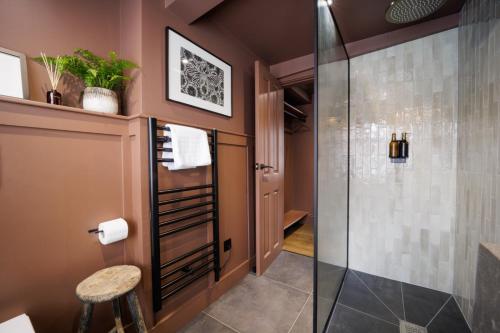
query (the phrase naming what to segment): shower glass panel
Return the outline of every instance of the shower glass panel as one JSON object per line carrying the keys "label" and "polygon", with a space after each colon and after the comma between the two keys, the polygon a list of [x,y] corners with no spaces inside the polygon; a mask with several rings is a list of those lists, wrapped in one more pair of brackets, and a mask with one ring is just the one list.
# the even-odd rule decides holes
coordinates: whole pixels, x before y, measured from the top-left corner
{"label": "shower glass panel", "polygon": [[348,185],[349,113],[348,109],[349,79],[349,62],[344,46],[326,0],[317,0],[317,19],[315,84],[316,92],[315,131],[316,175],[315,184],[317,212],[316,229],[315,274],[315,332],[323,332],[326,324],[334,306],[347,268],[348,230]]}

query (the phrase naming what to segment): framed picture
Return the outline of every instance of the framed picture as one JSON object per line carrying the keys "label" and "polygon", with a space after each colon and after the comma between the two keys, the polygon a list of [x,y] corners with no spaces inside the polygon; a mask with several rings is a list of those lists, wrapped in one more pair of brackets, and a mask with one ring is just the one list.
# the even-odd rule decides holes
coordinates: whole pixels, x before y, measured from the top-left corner
{"label": "framed picture", "polygon": [[22,98],[28,98],[29,94],[28,87],[26,57],[24,54],[3,48],[0,47],[0,95]]}
{"label": "framed picture", "polygon": [[167,64],[166,69],[167,85],[167,99],[184,104],[230,117],[232,116],[232,67],[228,64],[189,40],[169,27],[166,30]]}

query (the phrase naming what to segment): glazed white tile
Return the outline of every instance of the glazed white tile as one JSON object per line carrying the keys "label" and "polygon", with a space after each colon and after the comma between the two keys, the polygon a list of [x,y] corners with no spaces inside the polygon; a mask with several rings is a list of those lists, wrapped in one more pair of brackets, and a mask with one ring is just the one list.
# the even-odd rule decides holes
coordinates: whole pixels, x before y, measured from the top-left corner
{"label": "glazed white tile", "polygon": [[[458,56],[458,30],[454,29],[351,59],[351,111],[350,138],[351,142],[349,262],[351,268],[369,273],[448,292],[452,291],[454,252],[453,236],[456,205],[457,98]],[[406,164],[392,164],[388,158],[388,145],[392,132],[409,132],[410,156]]]}
{"label": "glazed white tile", "polygon": [[[347,222],[348,144],[348,60],[342,60],[320,64],[318,71],[318,122],[319,126],[318,135],[318,240],[318,259],[323,262],[343,267],[347,267]],[[365,171],[369,174],[369,168]]]}
{"label": "glazed white tile", "polygon": [[500,2],[496,0],[468,0],[462,9],[459,30],[459,98],[458,121],[458,153],[457,204],[457,224],[455,230],[456,248],[454,272],[455,276],[453,292],[467,320],[471,323],[473,310],[478,248],[480,241],[500,243],[500,207],[497,203],[500,197],[500,162],[500,134],[500,114],[499,110],[500,94],[500,11]]}

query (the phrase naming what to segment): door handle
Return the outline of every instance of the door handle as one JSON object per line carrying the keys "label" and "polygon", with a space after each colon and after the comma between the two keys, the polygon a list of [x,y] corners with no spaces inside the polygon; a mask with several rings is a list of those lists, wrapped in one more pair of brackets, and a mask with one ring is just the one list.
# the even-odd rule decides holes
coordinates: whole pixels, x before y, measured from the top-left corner
{"label": "door handle", "polygon": [[266,165],[262,163],[258,164],[260,163],[256,163],[255,166],[256,170],[257,170],[261,169],[259,170],[270,168],[270,169],[274,169],[273,166]]}

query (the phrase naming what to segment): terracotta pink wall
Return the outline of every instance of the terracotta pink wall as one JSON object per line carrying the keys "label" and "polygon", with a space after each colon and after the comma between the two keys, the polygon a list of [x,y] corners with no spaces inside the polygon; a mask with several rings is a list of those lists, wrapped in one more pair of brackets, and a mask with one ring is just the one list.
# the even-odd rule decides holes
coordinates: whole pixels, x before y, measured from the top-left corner
{"label": "terracotta pink wall", "polygon": [[[308,115],[305,124],[294,133],[286,133],[285,149],[286,153],[285,166],[285,211],[292,209],[299,210],[303,210],[309,212],[309,216],[305,220],[306,223],[312,223],[313,209],[313,179],[314,175],[313,160],[314,156],[313,127],[313,104],[308,104],[299,107],[302,111]],[[294,121],[293,125],[297,128],[298,122]]]}
{"label": "terracotta pink wall", "polygon": [[[137,238],[137,221],[131,217],[132,203],[129,199],[130,180],[130,143],[128,122],[124,119],[46,108],[44,103],[18,104],[0,100],[0,148],[1,156],[0,179],[0,218],[2,230],[0,238],[0,323],[22,313],[28,314],[37,332],[72,332],[76,330],[81,305],[75,294],[76,285],[86,277],[99,269],[125,262],[125,241],[102,247],[96,237],[87,233],[88,229],[95,228],[99,222],[120,217],[127,219],[130,226],[130,242]],[[112,328],[113,320],[110,304],[98,305],[93,319],[92,332],[100,332]]]}
{"label": "terracotta pink wall", "polygon": [[[259,58],[215,22],[202,18],[192,25],[187,25],[164,6],[164,1],[158,0],[143,1],[135,0],[96,0],[76,1],[54,0],[35,1],[25,0],[0,0],[0,46],[9,49],[24,53],[29,57],[36,57],[42,51],[52,55],[71,53],[76,47],[87,48],[102,56],[106,55],[109,50],[116,50],[122,56],[137,62],[141,68],[139,72],[134,73],[134,79],[125,98],[124,114],[134,114],[143,113],[200,126],[214,127],[238,133],[253,134],[253,62]],[[165,86],[165,26],[170,26],[233,66],[233,117],[229,118],[176,103],[166,101]],[[45,101],[45,93],[49,87],[49,81],[43,66],[29,60],[28,68],[30,99],[38,101]],[[79,96],[83,87],[69,79],[63,80],[59,90],[63,93],[63,101],[65,105],[80,106]]]}
{"label": "terracotta pink wall", "polygon": [[[104,55],[111,50],[119,51],[120,39],[120,0],[87,0],[83,1],[51,0],[36,1],[28,0],[0,0],[0,46],[9,49],[24,53],[29,57],[39,56],[41,51],[51,55],[72,53],[75,48],[87,48],[100,55]],[[43,67],[30,60],[28,64],[30,99],[38,101],[46,101],[45,93],[50,85],[47,75]],[[59,89],[63,94],[63,100],[66,105],[75,106],[79,105],[79,94],[82,88],[71,85],[67,83]]]}
{"label": "terracotta pink wall", "polygon": [[[135,0],[120,0],[120,56],[133,61],[141,67],[142,67],[142,5],[141,1]],[[142,112],[142,83],[143,79],[141,74],[142,68],[134,69],[130,74],[133,79],[128,82],[126,90],[123,97],[122,114],[137,114]]]}
{"label": "terracotta pink wall", "polygon": [[[149,328],[158,323],[161,332],[175,332],[247,274],[251,257],[251,244],[250,226],[253,222],[252,181],[253,170],[248,160],[253,156],[252,139],[246,136],[219,132],[219,174],[224,175],[219,182],[220,218],[220,240],[231,238],[234,244],[231,252],[221,252],[221,259],[224,264],[221,281],[214,285],[213,278],[201,279],[164,303],[164,309],[154,316],[152,310],[147,134],[147,120],[145,116],[133,117],[107,116],[65,107],[49,107],[44,103],[0,98],[0,147],[2,166],[0,170],[0,208],[3,232],[0,237],[0,266],[3,272],[0,287],[0,323],[23,312],[29,315],[37,332],[74,332],[82,306],[75,295],[76,285],[86,277],[101,268],[124,263],[137,265],[142,270],[143,277],[138,289],[144,315]],[[125,241],[105,246],[100,245],[95,236],[87,234],[87,230],[95,227],[98,222],[123,216],[129,224],[129,236]],[[200,228],[162,240],[165,260],[206,241],[211,228]],[[173,173],[159,167],[160,188],[178,187],[206,182],[208,170],[204,168]],[[111,308],[109,303],[97,306],[91,332],[109,331],[113,323]]]}
{"label": "terracotta pink wall", "polygon": [[[217,129],[237,134],[234,138],[226,142],[221,136],[220,157],[221,192],[220,198],[222,219],[231,223],[221,223],[220,235],[221,240],[232,238],[233,248],[231,255],[227,253],[223,254],[221,260],[228,261],[222,274],[223,278],[221,282],[208,288],[204,279],[166,303],[165,309],[155,316],[162,331],[173,332],[187,322],[248,272],[249,262],[253,255],[253,230],[254,226],[253,207],[253,147],[251,138],[244,137],[240,134],[254,134],[254,88],[253,73],[254,61],[258,58],[228,32],[218,27],[216,23],[203,18],[190,26],[164,7],[164,1],[143,1],[142,6],[141,64],[142,82],[140,92],[142,113],[160,118],[165,121],[178,122],[194,126]],[[165,29],[169,26],[225,61],[232,65],[232,80],[233,117],[229,118],[166,100]],[[196,183],[196,172],[169,173],[160,170],[160,182],[164,185],[181,185]],[[169,256],[179,249],[170,245],[171,253],[164,253]],[[187,242],[173,242],[186,247]],[[129,114],[135,113],[137,109],[131,109]]]}
{"label": "terracotta pink wall", "polygon": [[[143,84],[142,96],[144,113],[201,126],[210,127],[241,133],[253,133],[254,127],[253,97],[254,93],[253,74],[253,64],[258,57],[247,49],[227,32],[218,27],[216,23],[203,18],[199,20],[193,25],[187,25],[171,12],[165,9],[163,1],[143,1],[142,62]],[[229,118],[173,102],[166,101],[165,84],[165,26],[170,26],[193,41],[228,63],[232,65],[233,83],[233,117]]]}
{"label": "terracotta pink wall", "polygon": [[[51,54],[70,53],[75,47],[84,47],[103,55],[111,49],[120,50],[120,55],[138,63],[141,68],[125,96],[125,109],[127,114],[153,115],[163,120],[210,128],[215,127],[227,133],[221,137],[220,156],[220,173],[226,175],[221,182],[221,202],[232,201],[221,206],[221,238],[233,238],[232,255],[224,254],[223,261],[228,260],[221,282],[207,289],[207,280],[178,296],[169,307],[155,317],[163,331],[170,332],[180,327],[244,276],[248,271],[249,262],[254,255],[252,246],[254,222],[253,211],[253,139],[241,134],[253,132],[253,61],[258,58],[213,22],[201,20],[194,25],[185,24],[164,8],[164,0],[112,0],[66,1],[47,0],[42,3],[24,0],[14,1],[0,0],[0,45],[35,57],[41,49]],[[34,312],[41,331],[70,331],[80,311],[73,289],[81,278],[99,268],[119,262],[133,263],[141,267],[144,275],[139,290],[144,312],[149,325],[154,324],[151,309],[151,294],[149,222],[145,120],[141,118],[130,122],[128,129],[123,129],[123,138],[130,146],[130,153],[125,156],[116,156],[131,168],[132,179],[124,177],[122,188],[112,185],[107,192],[120,191],[120,196],[127,208],[126,217],[133,223],[131,236],[120,249],[117,261],[113,261],[82,257],[84,270],[80,269],[63,283],[64,291],[55,287],[50,291],[60,296],[57,301],[69,305],[59,324],[51,313],[43,311],[55,309],[46,305],[45,294],[39,294],[34,298],[21,298],[5,311],[0,311],[0,321],[20,311]],[[165,100],[165,26],[172,27],[232,65],[233,73],[233,118],[228,118]],[[32,99],[45,101],[43,85],[49,83],[43,68],[34,62],[28,66]],[[50,119],[42,115],[38,118],[35,110],[29,126],[38,127],[56,121],[54,125],[64,132],[68,126],[78,126],[78,122],[54,110]],[[49,184],[35,172],[29,179],[33,185],[41,189],[37,192],[46,199],[71,206],[79,203],[76,196],[62,198],[43,191]],[[84,214],[78,216],[78,225],[71,227],[83,250],[92,238],[80,233],[87,225],[105,217],[89,217]],[[71,261],[66,256],[73,256],[73,249],[61,252],[61,259],[53,263],[56,280],[61,280],[69,266],[62,263]],[[43,222],[34,231],[39,232],[46,224],[55,235],[55,228],[64,228],[64,220],[54,220],[54,210],[39,218]],[[42,282],[27,275],[19,282],[23,289],[34,289],[38,283],[45,286],[53,275],[45,269]],[[196,182],[196,178],[170,173],[162,178],[172,184]],[[78,88],[70,94],[63,87],[67,104],[78,105]],[[99,203],[108,208],[107,213],[119,214],[113,200],[103,200]],[[103,305],[101,321],[105,327],[110,323],[110,309]],[[100,151],[100,142],[108,137],[104,136],[88,144],[96,146],[82,149]],[[10,271],[15,273],[19,262],[13,256],[8,262]],[[64,146],[74,138],[72,133],[62,140],[55,140],[54,144]],[[30,18],[25,24],[19,31],[15,29],[19,18]],[[77,165],[76,175],[80,176],[89,165]],[[48,159],[43,165],[44,169],[58,170]],[[40,252],[40,263],[48,262],[49,255]],[[58,115],[67,120],[63,125],[56,123]],[[9,226],[18,234],[20,223]],[[22,192],[15,192],[15,197],[22,203]],[[23,173],[13,173],[14,179],[22,179]],[[65,249],[64,245],[56,243],[52,249]],[[36,133],[28,133],[30,140],[35,140]],[[11,210],[8,215],[16,218],[16,210]],[[50,148],[51,154],[59,155],[57,149]],[[101,162],[92,162],[95,167],[103,166]],[[100,245],[92,243],[92,248],[98,249]],[[28,149],[19,142],[19,149]],[[7,194],[13,190],[4,186]],[[17,128],[11,135],[19,135]],[[58,38],[47,39],[49,34]],[[17,117],[13,108],[12,117]],[[91,181],[99,181],[93,176]]]}

